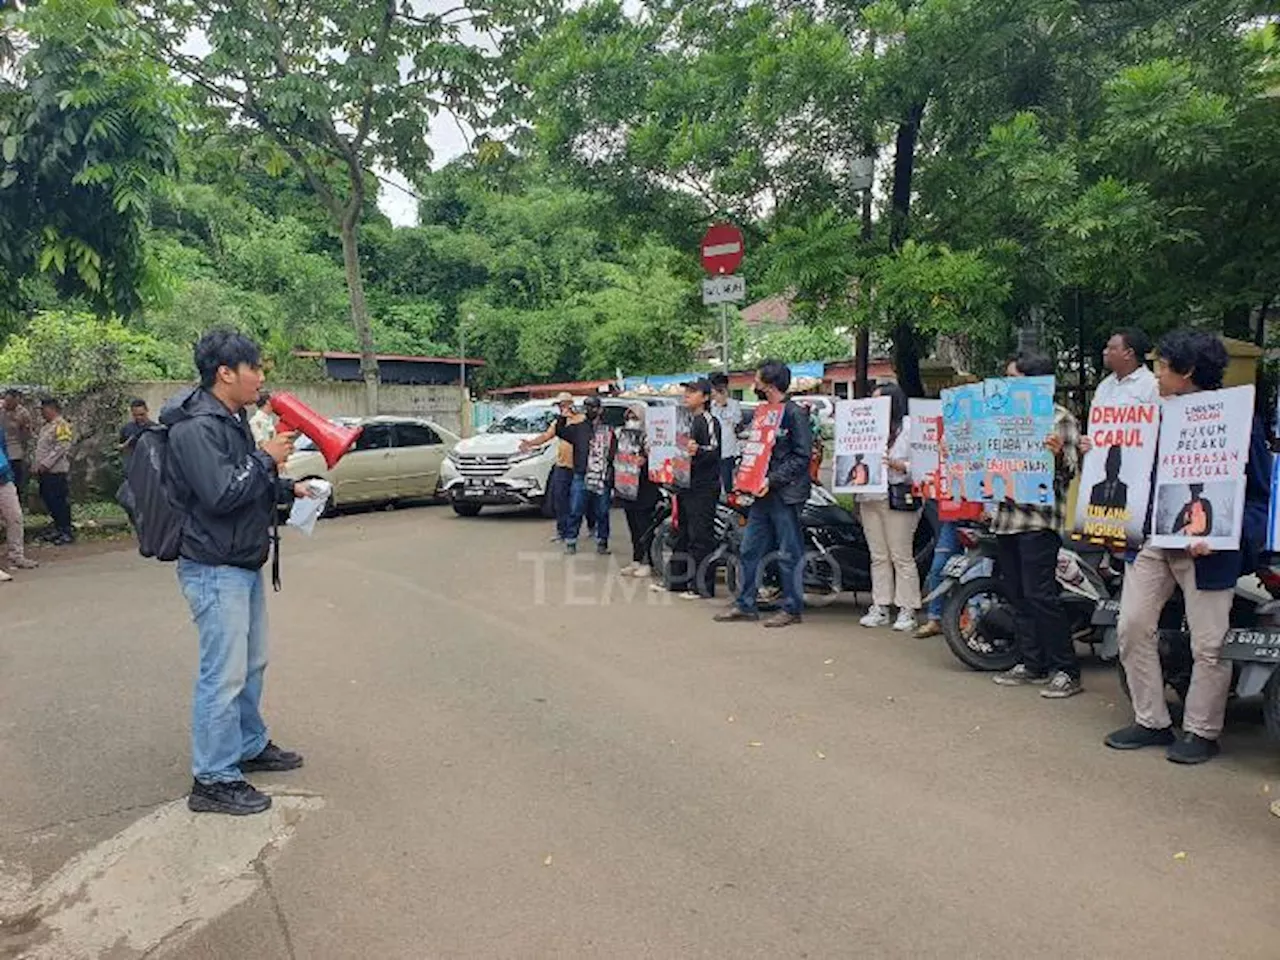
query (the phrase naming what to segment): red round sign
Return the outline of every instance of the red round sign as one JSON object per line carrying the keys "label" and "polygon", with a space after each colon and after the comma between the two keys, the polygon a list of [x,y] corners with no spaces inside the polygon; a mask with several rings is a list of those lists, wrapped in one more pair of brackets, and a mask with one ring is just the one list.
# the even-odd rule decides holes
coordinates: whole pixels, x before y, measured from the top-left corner
{"label": "red round sign", "polygon": [[701,242],[701,259],[705,270],[711,275],[732,274],[737,269],[743,258],[744,250],[743,235],[737,227],[727,223],[719,223],[710,227]]}

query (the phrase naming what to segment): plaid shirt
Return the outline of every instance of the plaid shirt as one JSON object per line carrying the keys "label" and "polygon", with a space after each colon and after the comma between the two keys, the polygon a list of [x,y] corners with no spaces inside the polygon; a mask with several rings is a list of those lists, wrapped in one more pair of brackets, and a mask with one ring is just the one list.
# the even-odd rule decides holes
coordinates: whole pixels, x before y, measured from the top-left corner
{"label": "plaid shirt", "polygon": [[1069,411],[1059,405],[1055,405],[1054,432],[1062,444],[1062,453],[1058,456],[1054,482],[1055,501],[1053,506],[1040,506],[1000,501],[990,528],[996,535],[1009,535],[1050,529],[1063,534],[1065,527],[1066,490],[1078,467],[1080,433],[1077,420]]}

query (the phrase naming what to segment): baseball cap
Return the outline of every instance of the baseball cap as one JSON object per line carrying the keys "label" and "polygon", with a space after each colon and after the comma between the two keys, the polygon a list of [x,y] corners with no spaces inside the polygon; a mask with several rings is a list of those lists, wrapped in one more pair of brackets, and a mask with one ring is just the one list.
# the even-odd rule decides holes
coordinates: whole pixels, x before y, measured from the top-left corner
{"label": "baseball cap", "polygon": [[554,399],[554,403],[558,405],[568,402],[573,402],[574,398],[568,391],[561,391]]}
{"label": "baseball cap", "polygon": [[699,378],[683,384],[685,390],[691,392],[696,391],[708,395],[711,393],[711,386],[710,381],[706,378]]}

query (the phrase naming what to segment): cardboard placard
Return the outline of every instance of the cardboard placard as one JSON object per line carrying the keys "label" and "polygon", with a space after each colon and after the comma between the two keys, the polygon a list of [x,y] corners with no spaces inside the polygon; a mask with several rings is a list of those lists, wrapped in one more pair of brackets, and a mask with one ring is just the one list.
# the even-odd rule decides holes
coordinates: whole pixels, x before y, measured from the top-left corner
{"label": "cardboard placard", "polygon": [[1152,467],[1155,461],[1160,427],[1160,405],[1123,403],[1101,404],[1095,402],[1089,413],[1087,434],[1093,445],[1082,461],[1073,532],[1077,538],[1093,542],[1138,547],[1142,544],[1151,488]]}
{"label": "cardboard placard", "polygon": [[887,396],[861,399],[837,401],[834,434],[835,451],[833,488],[836,492],[885,493],[888,488],[885,459],[889,440],[890,424],[890,401]]}

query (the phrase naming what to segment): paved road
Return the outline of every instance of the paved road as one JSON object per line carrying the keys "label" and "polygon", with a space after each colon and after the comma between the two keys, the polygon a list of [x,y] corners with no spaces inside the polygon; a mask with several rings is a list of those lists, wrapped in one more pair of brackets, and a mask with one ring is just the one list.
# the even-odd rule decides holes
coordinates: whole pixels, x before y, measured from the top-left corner
{"label": "paved road", "polygon": [[[546,548],[547,522],[499,513],[467,521],[430,507],[326,521],[314,540],[287,539],[285,591],[272,601],[274,649],[267,704],[277,739],[308,754],[305,770],[263,779],[281,792],[277,821],[189,817],[177,803],[187,784],[187,711],[194,642],[169,569],[122,550],[70,557],[0,589],[0,872],[10,903],[45,902],[46,916],[0,926],[0,955],[70,956],[96,942],[103,955],[181,957],[327,958],[520,957],[1104,958],[1280,956],[1278,821],[1268,814],[1269,783],[1280,785],[1280,756],[1247,716],[1232,729],[1225,756],[1199,769],[1174,768],[1157,753],[1119,756],[1100,747],[1101,735],[1127,718],[1107,670],[1086,672],[1087,695],[1056,704],[961,669],[940,645],[858,628],[852,603],[821,610],[789,632],[710,624],[710,608],[641,591],[628,598],[602,558],[585,555],[568,564]],[[110,951],[100,948],[113,923],[125,931]]]}

